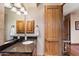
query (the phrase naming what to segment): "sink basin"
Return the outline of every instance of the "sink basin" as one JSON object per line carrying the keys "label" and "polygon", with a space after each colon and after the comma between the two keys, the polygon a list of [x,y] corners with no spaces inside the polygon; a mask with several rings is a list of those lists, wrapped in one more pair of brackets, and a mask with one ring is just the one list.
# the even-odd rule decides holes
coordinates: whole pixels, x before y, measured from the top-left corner
{"label": "sink basin", "polygon": [[22,44],[32,44],[34,42],[32,41],[24,41],[26,42],[22,42]]}

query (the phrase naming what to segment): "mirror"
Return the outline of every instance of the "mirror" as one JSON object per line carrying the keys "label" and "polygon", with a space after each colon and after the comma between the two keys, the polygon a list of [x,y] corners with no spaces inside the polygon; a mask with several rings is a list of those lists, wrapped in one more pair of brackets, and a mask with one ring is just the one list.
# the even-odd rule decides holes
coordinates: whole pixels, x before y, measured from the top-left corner
{"label": "mirror", "polygon": [[12,39],[12,36],[15,36],[19,34],[21,35],[30,34],[34,34],[34,29],[35,31],[34,27],[35,29],[35,21],[33,20],[25,20],[25,17],[22,15],[18,14],[12,10],[13,9],[7,8],[5,6],[5,31],[6,35],[5,33],[5,39],[8,40]]}
{"label": "mirror", "polygon": [[[12,38],[10,37],[11,35],[16,35],[17,33],[16,33],[16,22],[17,20],[24,20],[24,16],[23,15],[19,15],[16,12],[13,12],[10,8],[5,7],[5,32],[6,34],[5,34],[5,38],[6,40],[10,40]],[[12,26],[14,26],[14,29],[12,29]],[[11,33],[12,31],[13,33]],[[12,29],[12,30],[11,29]],[[14,32],[13,31],[14,31]]]}

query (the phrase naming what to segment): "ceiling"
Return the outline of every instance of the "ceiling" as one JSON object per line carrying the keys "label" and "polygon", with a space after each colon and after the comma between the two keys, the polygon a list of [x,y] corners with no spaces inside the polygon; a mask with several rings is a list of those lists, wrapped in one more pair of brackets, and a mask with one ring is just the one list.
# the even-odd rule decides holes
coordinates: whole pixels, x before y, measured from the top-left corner
{"label": "ceiling", "polygon": [[36,8],[41,5],[62,5],[64,3],[24,3],[22,4],[26,7],[24,8]]}
{"label": "ceiling", "polygon": [[30,11],[31,10],[36,10],[39,6],[50,5],[63,5],[63,3],[24,3],[22,4],[29,13]]}
{"label": "ceiling", "polygon": [[23,3],[24,7],[27,9],[28,8],[32,8],[37,7],[37,4],[35,3]]}
{"label": "ceiling", "polygon": [[79,3],[66,3],[63,7],[63,15],[66,15],[79,9]]}
{"label": "ceiling", "polygon": [[25,8],[26,10],[27,8],[27,11],[31,12],[29,11],[33,9],[34,10],[40,6],[43,5],[63,5],[64,4],[63,9],[63,15],[66,15],[78,9],[79,9],[79,3],[65,3],[66,4],[63,3],[23,3],[23,5]]}

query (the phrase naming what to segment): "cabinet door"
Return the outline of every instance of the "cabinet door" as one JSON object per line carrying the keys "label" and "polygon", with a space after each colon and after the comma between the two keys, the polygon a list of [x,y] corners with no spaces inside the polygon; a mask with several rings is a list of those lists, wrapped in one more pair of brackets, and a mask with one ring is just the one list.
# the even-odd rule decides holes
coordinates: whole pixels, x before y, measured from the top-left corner
{"label": "cabinet door", "polygon": [[61,40],[62,38],[61,33],[62,35],[61,28],[62,30],[61,26],[62,22],[61,15],[62,17],[61,10],[61,6],[46,6],[45,9],[45,55],[61,55]]}
{"label": "cabinet door", "polygon": [[34,20],[30,20],[32,21],[26,21],[26,28],[25,26],[26,30],[26,33],[34,33],[34,23],[35,25]]}
{"label": "cabinet door", "polygon": [[17,33],[24,33],[25,31],[25,22],[21,20],[19,21],[17,21],[16,24],[16,29]]}

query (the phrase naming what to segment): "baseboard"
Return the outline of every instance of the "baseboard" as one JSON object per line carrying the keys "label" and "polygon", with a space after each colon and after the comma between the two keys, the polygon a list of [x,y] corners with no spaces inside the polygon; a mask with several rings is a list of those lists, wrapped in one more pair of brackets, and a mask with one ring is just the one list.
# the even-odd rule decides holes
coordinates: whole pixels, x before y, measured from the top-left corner
{"label": "baseboard", "polygon": [[79,43],[71,43],[71,45],[79,45]]}

